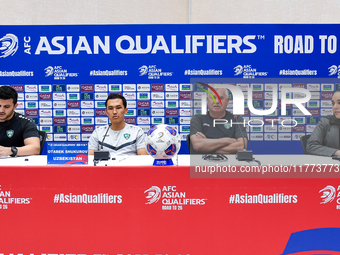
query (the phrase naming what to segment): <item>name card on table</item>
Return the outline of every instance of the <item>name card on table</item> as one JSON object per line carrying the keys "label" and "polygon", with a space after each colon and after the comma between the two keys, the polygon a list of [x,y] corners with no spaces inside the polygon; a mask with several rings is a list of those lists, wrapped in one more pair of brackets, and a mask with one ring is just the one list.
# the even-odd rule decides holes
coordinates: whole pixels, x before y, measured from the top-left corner
{"label": "name card on table", "polygon": [[47,164],[58,165],[87,165],[88,163],[88,144],[86,143],[47,143]]}

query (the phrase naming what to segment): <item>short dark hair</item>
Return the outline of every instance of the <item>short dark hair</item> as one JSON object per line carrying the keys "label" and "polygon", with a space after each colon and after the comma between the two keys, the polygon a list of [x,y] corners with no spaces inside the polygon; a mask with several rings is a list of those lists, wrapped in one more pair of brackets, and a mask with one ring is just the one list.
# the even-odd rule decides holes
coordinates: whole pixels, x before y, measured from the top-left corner
{"label": "short dark hair", "polygon": [[113,99],[117,99],[117,98],[122,100],[124,108],[127,108],[127,103],[125,97],[119,94],[113,93],[111,94],[110,94],[106,100],[105,105],[106,108],[107,106],[107,104],[108,100]]}
{"label": "short dark hair", "polygon": [[11,99],[13,99],[13,104],[15,105],[17,102],[18,95],[17,91],[13,88],[9,86],[1,86],[0,89],[0,99],[6,100]]}

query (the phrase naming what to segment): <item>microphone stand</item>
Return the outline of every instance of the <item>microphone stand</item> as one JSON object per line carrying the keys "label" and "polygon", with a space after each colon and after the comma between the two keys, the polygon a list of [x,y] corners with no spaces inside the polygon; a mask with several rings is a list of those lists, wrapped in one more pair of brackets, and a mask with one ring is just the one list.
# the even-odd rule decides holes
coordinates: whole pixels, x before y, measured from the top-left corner
{"label": "microphone stand", "polygon": [[110,152],[108,151],[103,151],[103,143],[110,128],[112,124],[111,122],[108,127],[101,143],[101,150],[99,151],[95,151],[94,154],[94,158],[93,162],[95,167],[101,160],[109,160],[110,158]]}

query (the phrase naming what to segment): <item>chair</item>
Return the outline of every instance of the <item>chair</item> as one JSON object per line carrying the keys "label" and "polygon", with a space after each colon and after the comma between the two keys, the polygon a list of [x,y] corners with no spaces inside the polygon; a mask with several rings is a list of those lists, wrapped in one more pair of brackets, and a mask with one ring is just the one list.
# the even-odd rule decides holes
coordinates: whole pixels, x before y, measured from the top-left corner
{"label": "chair", "polygon": [[47,133],[43,131],[40,131],[38,130],[40,141],[40,155],[42,154],[43,148],[47,137]]}
{"label": "chair", "polygon": [[300,136],[300,140],[304,153],[304,154],[308,154],[306,148],[307,142],[311,135],[309,133],[308,135]]}
{"label": "chair", "polygon": [[190,135],[189,133],[186,137],[186,139],[189,151],[189,154],[198,154],[198,152],[194,150],[194,149],[191,143],[190,139]]}

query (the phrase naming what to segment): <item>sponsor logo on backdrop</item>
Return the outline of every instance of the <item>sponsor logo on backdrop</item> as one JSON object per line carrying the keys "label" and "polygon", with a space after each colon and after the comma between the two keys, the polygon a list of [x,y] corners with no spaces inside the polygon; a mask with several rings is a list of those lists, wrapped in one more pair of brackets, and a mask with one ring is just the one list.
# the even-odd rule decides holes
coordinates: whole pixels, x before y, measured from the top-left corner
{"label": "sponsor logo on backdrop", "polygon": [[94,106],[94,101],[81,101],[81,108],[93,108]]}
{"label": "sponsor logo on backdrop", "polygon": [[136,93],[123,93],[123,95],[126,99],[127,100],[136,100]]}
{"label": "sponsor logo on backdrop", "polygon": [[119,70],[91,70],[90,72],[90,76],[126,76],[128,75],[128,71],[126,70],[121,70],[117,69]]}
{"label": "sponsor logo on backdrop", "polygon": [[136,91],[136,84],[123,84],[123,91]]}
{"label": "sponsor logo on backdrop", "polygon": [[98,91],[101,92],[107,92],[108,90],[108,85],[106,84],[95,84],[95,91],[98,92]]}
{"label": "sponsor logo on backdrop", "polygon": [[65,69],[61,66],[49,66],[44,69],[45,73],[45,77],[54,77],[54,80],[65,80],[67,76],[67,78],[72,78],[78,77],[78,73],[72,73],[67,70],[69,69]]}
{"label": "sponsor logo on backdrop", "polygon": [[52,125],[53,123],[53,119],[51,118],[40,118],[40,125]]}
{"label": "sponsor logo on backdrop", "polygon": [[151,186],[150,188],[144,191],[145,196],[146,200],[145,204],[149,205],[154,204],[158,204],[159,201],[162,206],[162,210],[183,210],[187,206],[200,206],[205,205],[208,199],[206,198],[197,198],[190,196],[188,196],[186,191],[177,190],[177,186],[164,186],[161,188],[157,186]]}
{"label": "sponsor logo on backdrop", "polygon": [[68,134],[68,141],[80,141],[80,134]]}
{"label": "sponsor logo on backdrop", "polygon": [[26,100],[38,100],[38,93],[24,93],[26,94],[25,97]]}
{"label": "sponsor logo on backdrop", "polygon": [[66,118],[54,118],[53,121],[54,121],[54,125],[66,125]]}
{"label": "sponsor logo on backdrop", "polygon": [[260,77],[258,76],[264,77],[268,75],[268,72],[261,72],[257,71],[257,69],[252,67],[251,65],[238,65],[232,69],[234,69],[234,76],[241,76],[244,78],[251,78]]}
{"label": "sponsor logo on backdrop", "polygon": [[64,93],[53,93],[53,100],[66,100],[66,94]]}
{"label": "sponsor logo on backdrop", "polygon": [[164,84],[151,84],[151,91],[164,91]]}
{"label": "sponsor logo on backdrop", "polygon": [[92,92],[94,91],[94,87],[93,84],[82,84],[81,87],[81,92]]}
{"label": "sponsor logo on backdrop", "polygon": [[28,92],[38,92],[38,86],[36,85],[25,85],[25,90],[26,94]]}
{"label": "sponsor logo on backdrop", "polygon": [[80,102],[78,101],[67,101],[67,108],[80,108]]}
{"label": "sponsor logo on backdrop", "polygon": [[80,125],[80,118],[67,118],[67,124],[72,125]]}
{"label": "sponsor logo on backdrop", "polygon": [[68,126],[68,129],[67,129],[69,133],[80,133],[81,129],[80,130],[80,126]]}
{"label": "sponsor logo on backdrop", "polygon": [[13,56],[16,52],[18,48],[18,37],[12,34],[7,34],[1,38],[0,39],[0,58],[5,58],[9,56]]}
{"label": "sponsor logo on backdrop", "polygon": [[52,100],[52,94],[50,93],[39,93],[39,100]]}
{"label": "sponsor logo on backdrop", "polygon": [[106,112],[105,109],[95,109],[95,116],[106,116]]}
{"label": "sponsor logo on backdrop", "polygon": [[11,87],[15,89],[18,93],[23,92],[24,92],[24,85],[11,85]]}
{"label": "sponsor logo on backdrop", "polygon": [[150,91],[150,84],[137,84],[137,91]]}
{"label": "sponsor logo on backdrop", "polygon": [[178,84],[166,84],[165,89],[167,91],[178,91]]}
{"label": "sponsor logo on backdrop", "polygon": [[180,116],[191,116],[192,114],[191,113],[191,109],[180,109]]}
{"label": "sponsor logo on backdrop", "polygon": [[178,92],[167,92],[165,96],[166,98],[166,100],[170,100],[175,99],[177,100],[179,97]]}
{"label": "sponsor logo on backdrop", "polygon": [[153,116],[164,116],[165,112],[164,109],[152,109],[151,114]]}
{"label": "sponsor logo on backdrop", "polygon": [[81,113],[82,116],[94,116],[94,109],[85,109],[87,110],[82,110]]}
{"label": "sponsor logo on backdrop", "polygon": [[179,93],[180,99],[191,99],[192,97],[192,96],[191,92],[181,92]]}
{"label": "sponsor logo on backdrop", "polygon": [[332,99],[333,93],[331,92],[321,92],[321,99]]}
{"label": "sponsor logo on backdrop", "polygon": [[160,100],[164,99],[164,92],[151,92],[151,99],[156,100]]}
{"label": "sponsor logo on backdrop", "polygon": [[125,117],[125,123],[130,124],[134,124],[135,126],[136,122],[136,117]]}
{"label": "sponsor logo on backdrop", "polygon": [[52,92],[52,86],[50,85],[44,84],[46,85],[39,85],[39,92],[46,92],[44,93]]}
{"label": "sponsor logo on backdrop", "polygon": [[150,124],[150,117],[138,117],[137,122],[139,124]]}
{"label": "sponsor logo on backdrop", "polygon": [[81,128],[81,132],[84,133],[92,133],[94,130],[94,126],[82,126]]}
{"label": "sponsor logo on backdrop", "polygon": [[95,119],[95,124],[98,125],[106,125],[110,122],[108,122],[108,118],[104,118],[98,117],[96,118]]}
{"label": "sponsor logo on backdrop", "polygon": [[179,114],[179,110],[177,109],[166,109],[165,114],[166,112],[166,116],[178,116]]}
{"label": "sponsor logo on backdrop", "polygon": [[39,116],[44,117],[51,117],[52,115],[52,110],[39,110]]}
{"label": "sponsor logo on backdrop", "polygon": [[26,114],[24,114],[28,117],[37,117],[38,115],[38,110],[26,110]]}
{"label": "sponsor logo on backdrop", "polygon": [[137,101],[137,107],[140,108],[150,108],[150,101]]}
{"label": "sponsor logo on backdrop", "polygon": [[67,92],[78,92],[80,91],[79,86],[79,84],[68,84],[66,90],[67,88]]}
{"label": "sponsor logo on backdrop", "polygon": [[147,76],[149,80],[150,79],[159,79],[162,77],[168,77],[173,75],[173,72],[165,72],[160,68],[159,68],[155,65],[144,65],[139,68],[138,67],[139,72],[139,76]]}

